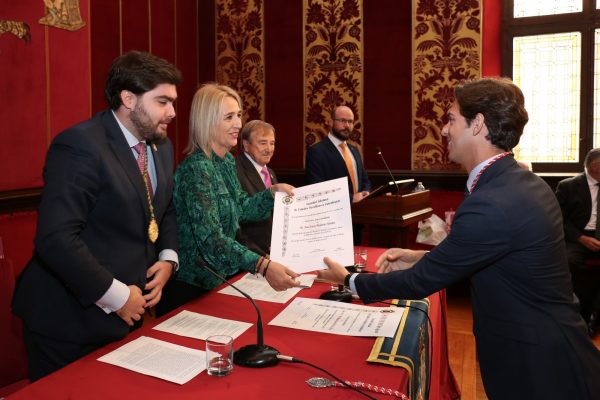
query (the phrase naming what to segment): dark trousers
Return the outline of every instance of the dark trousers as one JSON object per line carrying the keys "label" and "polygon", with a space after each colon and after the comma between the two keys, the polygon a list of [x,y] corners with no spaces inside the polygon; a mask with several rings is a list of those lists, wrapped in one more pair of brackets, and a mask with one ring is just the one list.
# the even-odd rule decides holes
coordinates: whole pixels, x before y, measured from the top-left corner
{"label": "dark trousers", "polygon": [[155,307],[156,317],[160,317],[190,301],[199,297],[208,291],[206,289],[174,279],[170,279],[163,289],[161,299]]}
{"label": "dark trousers", "polygon": [[[32,382],[42,378],[99,348],[107,343],[76,343],[64,341],[38,333],[29,329],[25,323],[23,323],[23,333],[24,341],[28,357],[29,377]],[[129,331],[132,331],[142,326],[143,318],[133,324]]]}
{"label": "dark trousers", "polygon": [[23,323],[23,333],[25,345],[28,354],[29,372],[29,377],[32,382],[37,380],[49,374],[86,355],[102,345],[96,344],[92,345],[66,342],[42,335],[32,331]]}
{"label": "dark trousers", "polygon": [[586,268],[585,263],[587,259],[595,257],[600,259],[600,253],[591,251],[578,242],[566,242],[567,254],[571,273],[574,292],[579,299],[581,306],[581,315],[587,320],[592,312],[596,312],[600,311],[600,269],[596,268]]}

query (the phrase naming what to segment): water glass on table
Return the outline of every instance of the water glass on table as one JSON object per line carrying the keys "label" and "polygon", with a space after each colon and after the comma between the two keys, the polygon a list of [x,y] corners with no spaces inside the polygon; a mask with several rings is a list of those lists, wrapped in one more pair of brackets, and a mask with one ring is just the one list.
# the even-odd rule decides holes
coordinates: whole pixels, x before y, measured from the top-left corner
{"label": "water glass on table", "polygon": [[233,337],[226,335],[216,335],[206,338],[206,344],[207,370],[208,375],[217,376],[225,376],[231,373],[233,366]]}
{"label": "water glass on table", "polygon": [[368,258],[367,250],[363,248],[356,248],[355,251],[354,256],[354,260],[355,268],[357,272],[361,272],[366,268],[367,262],[367,256]]}

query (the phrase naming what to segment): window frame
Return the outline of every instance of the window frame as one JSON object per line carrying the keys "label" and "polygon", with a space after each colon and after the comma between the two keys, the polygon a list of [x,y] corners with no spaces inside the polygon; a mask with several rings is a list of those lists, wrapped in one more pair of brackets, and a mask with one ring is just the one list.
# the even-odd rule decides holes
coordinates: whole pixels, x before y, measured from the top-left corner
{"label": "window frame", "polygon": [[579,152],[579,162],[575,163],[563,162],[558,163],[540,162],[533,162],[533,169],[537,172],[581,172],[583,168],[583,161],[586,154],[593,147],[594,67],[594,35],[595,29],[600,29],[600,10],[596,10],[596,0],[583,0],[582,12],[556,15],[513,18],[514,0],[505,0],[503,4],[502,31],[502,63],[501,68],[503,76],[513,77],[513,37],[559,33],[572,32],[576,31],[581,32],[581,74]]}

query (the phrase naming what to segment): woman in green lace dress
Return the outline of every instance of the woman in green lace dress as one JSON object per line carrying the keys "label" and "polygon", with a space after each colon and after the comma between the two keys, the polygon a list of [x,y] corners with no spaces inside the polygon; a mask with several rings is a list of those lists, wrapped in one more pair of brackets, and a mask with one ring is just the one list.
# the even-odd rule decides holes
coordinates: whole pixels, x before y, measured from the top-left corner
{"label": "woman in green lace dress", "polygon": [[241,187],[236,174],[235,159],[228,151],[236,145],[241,125],[241,99],[233,89],[223,85],[206,84],[197,91],[192,102],[190,117],[190,137],[186,151],[188,156],[178,167],[175,174],[175,186],[173,198],[177,214],[179,249],[179,270],[175,279],[166,290],[163,301],[172,309],[219,285],[220,281],[195,262],[201,256],[209,265],[223,276],[228,277],[242,271],[266,273],[265,278],[275,290],[284,290],[299,284],[293,279],[299,275],[281,264],[266,259],[236,241],[235,237],[241,222],[263,220],[271,214],[273,207],[273,192],[280,190],[292,194],[293,187],[286,184],[277,184],[250,197]]}

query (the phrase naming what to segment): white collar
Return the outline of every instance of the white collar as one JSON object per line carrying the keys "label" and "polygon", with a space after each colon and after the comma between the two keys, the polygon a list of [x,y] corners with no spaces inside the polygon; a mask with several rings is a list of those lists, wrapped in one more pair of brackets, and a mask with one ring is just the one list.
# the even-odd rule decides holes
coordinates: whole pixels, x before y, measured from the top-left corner
{"label": "white collar", "polygon": [[248,153],[244,151],[244,154],[253,165],[259,173],[260,174],[263,168],[263,166],[262,166],[255,161]]}
{"label": "white collar", "polygon": [[497,157],[497,155],[495,155],[483,161],[473,168],[469,174],[469,175],[466,186],[470,194],[470,189],[475,178],[479,173],[493,158]]}
{"label": "white collar", "polygon": [[111,111],[119,126],[130,148],[134,147],[136,145],[140,142],[121,122],[112,109]]}
{"label": "white collar", "polygon": [[340,147],[338,146],[342,143],[346,143],[346,141],[343,141],[339,139],[334,135],[331,133],[329,133],[328,137],[336,147]]}

